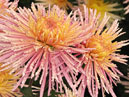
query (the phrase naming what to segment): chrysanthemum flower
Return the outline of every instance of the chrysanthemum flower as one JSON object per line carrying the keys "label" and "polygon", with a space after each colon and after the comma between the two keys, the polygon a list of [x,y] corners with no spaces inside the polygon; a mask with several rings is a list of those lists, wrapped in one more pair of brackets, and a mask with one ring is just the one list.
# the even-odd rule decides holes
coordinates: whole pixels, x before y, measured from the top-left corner
{"label": "chrysanthemum flower", "polygon": [[114,3],[104,2],[104,0],[78,0],[79,5],[81,10],[83,11],[83,5],[82,7],[83,4],[87,6],[89,8],[96,9],[97,11],[97,13],[101,13],[100,22],[102,20],[105,14],[106,11],[107,15],[111,17],[109,21],[108,20],[109,26],[115,19],[119,19],[119,20],[123,18],[121,17],[120,16],[113,13],[111,12],[115,12],[123,10],[121,9],[123,8],[118,8],[119,4],[118,3]]}
{"label": "chrysanthemum flower", "polygon": [[72,8],[72,4],[67,0],[35,0],[40,3],[41,3],[45,6],[48,7],[49,5],[53,5],[51,6],[56,5],[60,7],[58,8],[62,8],[66,10],[66,9],[71,8]]}
{"label": "chrysanthemum flower", "polygon": [[[126,12],[124,13],[127,14],[129,13],[129,5],[126,7],[125,8]],[[124,4],[129,3],[129,0],[125,0],[124,3],[126,3]]]}
{"label": "chrysanthemum flower", "polygon": [[11,12],[13,17],[6,16],[2,16],[5,17],[0,19],[0,30],[4,32],[0,34],[0,50],[1,48],[0,57],[0,61],[4,62],[3,66],[6,66],[8,64],[12,64],[6,68],[14,67],[13,71],[12,72],[17,70],[17,68],[22,68],[20,69],[18,74],[22,74],[22,76],[18,83],[16,87],[20,86],[23,87],[25,83],[28,78],[34,78],[34,76],[36,81],[40,75],[41,74],[40,80],[41,88],[40,93],[40,97],[44,96],[43,95],[46,82],[47,76],[49,77],[48,88],[48,96],[50,93],[51,89],[57,89],[57,91],[63,91],[62,88],[63,87],[65,83],[63,81],[64,78],[72,89],[74,91],[76,91],[76,87],[73,85],[73,81],[77,79],[74,77],[74,73],[78,72],[79,70],[80,69],[76,66],[81,64],[81,61],[80,61],[70,53],[78,53],[82,52],[83,53],[88,51],[88,49],[81,49],[81,50],[74,47],[74,45],[78,44],[91,36],[91,33],[87,33],[88,31],[92,26],[92,25],[88,27],[84,30],[81,29],[80,23],[76,17],[76,11],[73,15],[72,12],[69,16],[65,15],[65,11],[61,10],[56,6],[52,7],[54,8],[49,8],[47,12],[44,7],[40,5],[34,6],[34,4],[32,4],[32,11],[29,9],[23,8],[25,9],[19,8],[18,9],[18,13],[12,10],[8,10],[9,14]]}
{"label": "chrysanthemum flower", "polygon": [[[19,77],[14,74],[15,73],[11,74],[10,73],[11,69],[6,69],[8,70],[0,71],[0,97],[22,97],[22,96],[19,90],[17,89],[16,91],[12,91],[14,87],[15,83],[16,84]],[[2,68],[0,63],[0,70],[4,68],[3,67]]]}
{"label": "chrysanthemum flower", "polygon": [[13,2],[9,2],[9,0],[0,0],[0,14],[9,14],[4,10],[9,9],[16,9],[17,7],[18,1],[20,0],[16,0]]}
{"label": "chrysanthemum flower", "polygon": [[105,26],[108,21],[109,17],[105,16],[101,23],[97,23],[96,25],[91,31],[94,35],[89,39],[88,40],[81,43],[80,47],[83,48],[95,48],[92,50],[84,54],[84,62],[83,66],[84,68],[85,74],[82,74],[78,80],[80,94],[78,95],[82,95],[79,97],[84,97],[85,88],[87,87],[89,92],[92,97],[98,97],[98,93],[99,89],[102,89],[103,96],[104,96],[104,92],[111,93],[112,97],[116,97],[115,93],[113,91],[113,85],[111,84],[115,84],[116,86],[116,81],[120,80],[119,79],[119,75],[122,75],[118,69],[116,64],[112,61],[119,62],[125,64],[127,60],[124,58],[128,58],[129,57],[125,55],[121,55],[118,53],[120,50],[120,48],[129,44],[127,40],[118,42],[114,40],[118,37],[123,34],[125,34],[120,31],[122,30],[118,28],[118,24],[117,20],[113,22],[112,26],[109,28],[105,28]]}

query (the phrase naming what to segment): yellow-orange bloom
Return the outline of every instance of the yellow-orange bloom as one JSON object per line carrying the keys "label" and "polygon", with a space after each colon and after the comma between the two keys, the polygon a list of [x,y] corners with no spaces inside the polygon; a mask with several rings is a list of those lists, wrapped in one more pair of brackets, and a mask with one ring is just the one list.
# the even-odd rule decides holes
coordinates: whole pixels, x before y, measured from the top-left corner
{"label": "yellow-orange bloom", "polygon": [[72,8],[72,4],[67,0],[35,0],[38,1],[40,4],[41,2],[44,6],[48,7],[49,5],[53,5],[51,6],[55,5],[59,6],[61,8],[65,9],[65,10],[69,8]]}
{"label": "yellow-orange bloom", "polygon": [[22,96],[18,89],[14,91],[12,91],[14,87],[15,83],[16,84],[19,77],[14,74],[10,74],[11,69],[8,69],[1,71],[4,67],[1,67],[1,63],[0,66],[0,97],[22,97]]}

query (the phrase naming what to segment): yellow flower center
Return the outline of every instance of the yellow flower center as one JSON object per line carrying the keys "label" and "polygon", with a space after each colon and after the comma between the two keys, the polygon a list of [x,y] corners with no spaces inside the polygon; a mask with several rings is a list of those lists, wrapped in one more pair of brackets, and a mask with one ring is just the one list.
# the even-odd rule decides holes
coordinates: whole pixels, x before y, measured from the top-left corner
{"label": "yellow flower center", "polygon": [[36,23],[33,19],[30,19],[30,32],[28,33],[29,35],[30,36],[34,38],[39,42],[43,44],[41,45],[45,45],[54,46],[54,44],[58,44],[59,40],[58,41],[59,37],[56,37],[61,35],[61,33],[59,31],[61,27],[60,28],[61,23],[60,20],[56,19],[58,20],[51,18],[53,17],[42,17],[38,19]]}
{"label": "yellow flower center", "polygon": [[26,32],[27,36],[34,38],[33,39],[37,42],[35,43],[43,47],[46,46],[48,46],[54,48],[58,48],[62,46],[69,46],[69,41],[71,44],[72,39],[74,39],[79,35],[79,31],[78,33],[75,32],[77,32],[79,28],[74,28],[73,30],[73,27],[77,24],[76,22],[72,24],[71,25],[71,20],[69,16],[66,20],[64,17],[65,11],[60,12],[60,17],[59,15],[56,11],[56,9],[50,12],[51,13],[46,13],[46,15],[44,16],[41,15],[41,13],[39,13],[36,20],[31,16],[30,15],[29,22],[29,28],[27,34]]}
{"label": "yellow flower center", "polygon": [[102,61],[106,59],[109,59],[111,52],[112,54],[115,50],[115,48],[113,46],[117,43],[112,43],[111,37],[110,37],[107,35],[95,35],[93,36],[87,41],[86,46],[88,48],[93,48],[95,49],[90,52],[91,57],[95,58],[99,61]]}

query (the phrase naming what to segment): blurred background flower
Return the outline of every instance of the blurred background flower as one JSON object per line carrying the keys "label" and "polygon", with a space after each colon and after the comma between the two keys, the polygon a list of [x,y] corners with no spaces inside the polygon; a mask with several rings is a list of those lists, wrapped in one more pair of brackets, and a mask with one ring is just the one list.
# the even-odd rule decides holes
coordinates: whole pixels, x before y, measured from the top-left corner
{"label": "blurred background flower", "polygon": [[[85,5],[89,8],[96,9],[97,10],[97,14],[100,13],[101,14],[100,21],[102,20],[105,14],[105,11],[109,17],[110,15],[110,18],[107,24],[108,25],[112,24],[112,23],[115,19],[122,20],[120,19],[124,18],[119,15],[115,13],[118,12],[122,11],[123,8],[121,8],[119,2],[118,4],[116,0],[116,3],[110,2],[111,1],[99,0],[78,0],[79,6],[79,7],[81,10],[82,12],[83,10],[83,5]],[[78,6],[77,7],[78,9]]]}
{"label": "blurred background flower", "polygon": [[19,89],[18,88],[14,91],[12,91],[19,78],[20,77],[16,76],[16,73],[10,74],[11,68],[4,70],[3,69],[7,67],[1,67],[1,63],[0,65],[0,96],[3,97],[22,97],[22,94],[21,94]]}
{"label": "blurred background flower", "polygon": [[46,7],[48,7],[50,5],[51,6],[56,5],[63,9],[67,10],[68,8],[72,8],[72,4],[67,0],[34,0],[36,1],[41,4],[42,4]]}

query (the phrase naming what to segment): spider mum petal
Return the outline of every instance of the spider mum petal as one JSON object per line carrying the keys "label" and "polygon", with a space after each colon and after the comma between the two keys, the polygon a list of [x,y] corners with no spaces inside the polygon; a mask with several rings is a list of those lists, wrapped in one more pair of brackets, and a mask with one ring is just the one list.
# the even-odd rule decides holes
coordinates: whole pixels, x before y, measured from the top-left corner
{"label": "spider mum petal", "polygon": [[7,16],[8,12],[6,12],[6,9],[16,9],[18,4],[19,0],[14,0],[14,2],[9,2],[9,0],[0,0],[0,14],[4,14],[5,15],[6,14]]}
{"label": "spider mum petal", "polygon": [[[125,9],[125,14],[128,14],[129,12],[129,5],[123,9]],[[124,3],[125,4],[129,3],[129,0],[125,0]]]}

